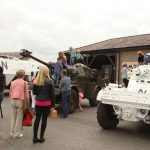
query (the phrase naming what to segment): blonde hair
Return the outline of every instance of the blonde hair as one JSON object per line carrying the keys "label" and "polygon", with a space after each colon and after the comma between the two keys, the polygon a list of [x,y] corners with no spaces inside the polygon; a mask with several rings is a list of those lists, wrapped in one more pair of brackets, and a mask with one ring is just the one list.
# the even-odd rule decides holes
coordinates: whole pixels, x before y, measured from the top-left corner
{"label": "blonde hair", "polygon": [[22,69],[20,69],[16,71],[16,74],[17,78],[23,78],[25,75],[25,71]]}
{"label": "blonde hair", "polygon": [[42,67],[41,66],[38,72],[37,76],[34,81],[34,83],[35,85],[44,86],[44,82],[46,78],[50,79],[49,72],[50,74],[49,69],[49,68],[45,66]]}

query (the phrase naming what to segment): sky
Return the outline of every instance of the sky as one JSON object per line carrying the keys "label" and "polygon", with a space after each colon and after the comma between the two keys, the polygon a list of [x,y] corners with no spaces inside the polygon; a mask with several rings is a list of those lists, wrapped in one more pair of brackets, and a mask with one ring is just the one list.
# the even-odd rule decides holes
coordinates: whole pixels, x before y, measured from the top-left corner
{"label": "sky", "polygon": [[57,54],[59,51],[68,50],[69,46],[75,48],[98,42],[112,38],[142,34],[150,33],[150,1],[148,0],[0,0],[0,52],[9,51],[7,52],[19,51],[22,49],[27,49],[33,52],[33,55],[37,56],[42,59],[46,61],[56,61],[57,57]]}

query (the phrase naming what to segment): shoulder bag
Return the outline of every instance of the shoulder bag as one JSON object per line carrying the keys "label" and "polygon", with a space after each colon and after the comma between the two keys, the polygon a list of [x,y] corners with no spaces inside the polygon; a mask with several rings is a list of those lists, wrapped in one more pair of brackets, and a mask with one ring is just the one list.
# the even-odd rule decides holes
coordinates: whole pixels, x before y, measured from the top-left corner
{"label": "shoulder bag", "polygon": [[29,112],[30,107],[29,103],[29,99],[27,95],[26,96],[26,91],[27,85],[26,87],[26,82],[24,80],[24,100],[23,103],[24,101],[23,106],[24,111],[23,109],[23,111],[25,115],[28,111]]}

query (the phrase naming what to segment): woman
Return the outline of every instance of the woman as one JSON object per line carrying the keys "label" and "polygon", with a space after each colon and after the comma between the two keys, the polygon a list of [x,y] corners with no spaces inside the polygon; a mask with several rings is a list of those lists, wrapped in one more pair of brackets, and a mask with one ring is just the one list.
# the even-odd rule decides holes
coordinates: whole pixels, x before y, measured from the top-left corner
{"label": "woman", "polygon": [[137,56],[138,54],[138,64],[141,65],[144,63],[144,56],[142,52],[143,51],[138,51]]}
{"label": "woman", "polygon": [[11,125],[10,134],[12,137],[17,138],[23,137],[23,134],[20,132],[22,128],[23,112],[24,108],[25,110],[27,106],[27,103],[29,103],[28,85],[27,82],[23,80],[25,75],[25,71],[22,69],[21,69],[17,71],[16,74],[17,79],[11,82],[10,91],[10,95],[12,111]]}
{"label": "woman", "polygon": [[6,84],[5,75],[3,73],[3,69],[0,65],[0,110],[1,108],[2,101],[3,99],[3,94],[4,96],[3,92]]}
{"label": "woman", "polygon": [[[35,100],[35,106],[36,116],[34,124],[34,128],[33,143],[37,143],[39,142],[41,143],[45,141],[44,136],[45,131],[47,124],[47,118],[50,111],[50,108],[53,104],[54,106],[54,84],[52,79],[50,79],[49,73],[49,69],[45,66],[40,68],[37,76],[34,81],[33,90],[33,94],[36,95]],[[41,124],[40,139],[38,137],[38,131],[40,120],[41,120]],[[41,119],[42,118],[42,121]]]}

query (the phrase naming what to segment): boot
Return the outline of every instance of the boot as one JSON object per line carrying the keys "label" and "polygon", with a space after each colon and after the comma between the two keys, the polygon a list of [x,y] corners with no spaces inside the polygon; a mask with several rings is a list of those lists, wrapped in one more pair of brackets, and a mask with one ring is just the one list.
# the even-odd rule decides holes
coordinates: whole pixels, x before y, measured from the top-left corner
{"label": "boot", "polygon": [[40,139],[40,143],[46,142],[45,141],[45,140],[43,136],[41,136]]}
{"label": "boot", "polygon": [[36,137],[33,137],[33,143],[36,144],[34,143],[39,143],[40,141],[41,140]]}

